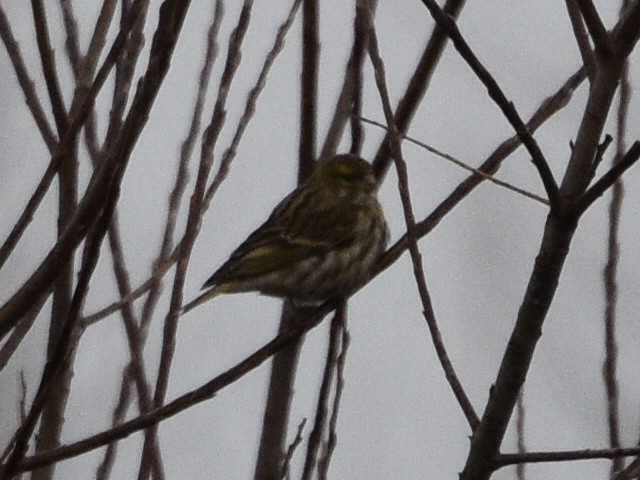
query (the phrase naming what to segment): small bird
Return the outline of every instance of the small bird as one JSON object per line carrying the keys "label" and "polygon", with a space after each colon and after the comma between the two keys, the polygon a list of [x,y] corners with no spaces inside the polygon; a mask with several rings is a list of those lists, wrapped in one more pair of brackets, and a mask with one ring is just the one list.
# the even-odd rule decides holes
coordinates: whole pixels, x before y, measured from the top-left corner
{"label": "small bird", "polygon": [[334,297],[345,298],[368,280],[371,269],[385,249],[389,236],[388,228],[380,205],[376,197],[377,186],[371,165],[356,155],[340,154],[320,163],[308,180],[292,192],[277,205],[265,223],[259,227],[232,253],[230,257],[203,285],[204,293],[183,307],[182,315],[219,294],[257,291],[266,295],[291,299],[294,304],[315,305]]}

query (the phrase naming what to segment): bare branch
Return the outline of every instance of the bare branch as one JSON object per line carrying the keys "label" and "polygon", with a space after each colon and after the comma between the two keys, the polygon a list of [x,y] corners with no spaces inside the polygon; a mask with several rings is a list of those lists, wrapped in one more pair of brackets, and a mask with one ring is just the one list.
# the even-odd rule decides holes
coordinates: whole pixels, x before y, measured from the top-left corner
{"label": "bare branch", "polygon": [[593,80],[595,74],[596,66],[595,57],[590,45],[588,33],[585,29],[581,14],[576,0],[565,0],[565,2],[576,40],[583,63],[588,73],[589,80]]}
{"label": "bare branch", "polygon": [[337,361],[341,339],[341,330],[345,328],[346,316],[346,304],[342,304],[337,310],[331,322],[327,351],[323,376],[317,401],[314,426],[310,434],[307,449],[303,472],[301,476],[301,480],[311,480],[313,474],[315,469],[318,456],[322,444],[322,440],[327,421],[329,400],[332,380],[336,369]]}
{"label": "bare branch", "polygon": [[[549,201],[537,195],[498,179],[480,169],[477,169],[448,154],[444,153],[425,143],[403,134],[399,134],[400,137],[423,148],[428,151],[468,171],[472,172],[497,185],[517,193],[523,196],[534,200],[544,205],[549,206]],[[388,127],[378,122],[365,118],[361,118],[364,122],[384,129],[388,131]]]}
{"label": "bare branch", "polygon": [[31,0],[31,4],[38,49],[40,56],[41,64],[57,128],[59,137],[62,138],[67,130],[69,122],[66,109],[64,105],[64,101],[59,83],[59,79],[55,62],[54,53],[50,43],[49,32],[43,0]]}
{"label": "bare branch", "polygon": [[18,44],[14,36],[5,12],[0,3],[0,37],[4,44],[12,64],[17,79],[25,98],[26,103],[45,143],[50,152],[53,152],[57,143],[57,139],[43,109],[35,89],[35,85],[29,74],[23,58]]}
{"label": "bare branch", "polygon": [[[394,114],[395,121],[399,132],[406,133],[417,110],[430,84],[433,75],[449,38],[443,26],[437,23],[430,37],[402,98]],[[374,169],[380,184],[390,164],[389,138],[385,138],[380,145],[373,161]],[[450,18],[454,19],[458,17],[464,7],[466,0],[447,0],[442,8],[443,12]]]}
{"label": "bare branch", "polygon": [[532,157],[532,161],[538,171],[550,202],[552,211],[561,211],[562,202],[558,187],[547,161],[535,140],[520,117],[512,102],[507,99],[499,85],[475,55],[460,33],[453,19],[446,15],[434,0],[422,0],[436,22],[445,29],[458,51],[487,89],[490,96],[501,110],[518,135]]}
{"label": "bare branch", "polygon": [[149,427],[175,415],[197,404],[214,397],[217,392],[234,382],[259,366],[281,349],[289,345],[307,332],[319,325],[325,315],[338,306],[336,301],[328,301],[320,306],[308,310],[294,327],[284,332],[279,333],[276,337],[252,354],[225,372],[217,376],[202,386],[179,397],[167,404],[126,422],[119,426],[74,443],[49,452],[26,458],[18,467],[17,472],[30,471],[65,459],[74,457],[104,446],[114,441],[125,438],[133,433]]}
{"label": "bare branch", "polygon": [[425,277],[420,253],[417,242],[418,235],[410,197],[406,165],[402,157],[399,133],[395,123],[386,84],[384,66],[378,50],[377,37],[372,19],[369,16],[369,51],[374,70],[376,83],[379,91],[387,124],[392,134],[390,146],[392,156],[395,162],[399,184],[399,188],[407,230],[407,242],[413,265],[415,278],[423,308],[423,314],[428,325],[434,346],[445,375],[460,406],[473,432],[476,428],[479,422],[477,415],[456,374],[453,366],[449,358],[440,334]]}
{"label": "bare branch", "polygon": [[610,37],[592,1],[593,0],[575,0],[577,3],[588,30],[595,46],[595,51],[596,55],[600,61],[606,61],[614,56]]}
{"label": "bare branch", "polygon": [[522,454],[500,454],[494,462],[496,468],[501,468],[505,466],[524,463],[559,462],[583,460],[604,459],[638,455],[640,452],[640,447],[633,447],[629,448],[609,449],[593,449],[547,452],[530,452]]}
{"label": "bare branch", "polygon": [[324,453],[318,463],[318,474],[319,480],[327,480],[330,462],[337,443],[337,423],[341,399],[345,384],[344,377],[344,371],[346,363],[346,356],[350,342],[350,335],[347,329],[343,327],[342,334],[341,350],[337,360],[336,384],[332,409],[329,424],[328,439]]}
{"label": "bare branch", "polygon": [[636,141],[622,158],[606,173],[586,191],[582,197],[578,201],[572,210],[572,214],[579,216],[596,200],[618,180],[624,173],[628,169],[640,158],[640,141]]}

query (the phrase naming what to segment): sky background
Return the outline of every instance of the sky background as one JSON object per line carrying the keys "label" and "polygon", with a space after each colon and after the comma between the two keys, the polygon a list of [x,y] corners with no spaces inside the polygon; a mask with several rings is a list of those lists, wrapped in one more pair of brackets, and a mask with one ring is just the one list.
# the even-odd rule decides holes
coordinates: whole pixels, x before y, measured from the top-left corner
{"label": "sky background", "polygon": [[[469,429],[440,369],[422,314],[409,258],[406,254],[349,301],[349,330],[351,335],[336,446],[329,478],[370,479],[457,478],[467,456]],[[510,334],[538,250],[546,214],[545,206],[491,184],[483,184],[420,242],[426,276],[444,342],[475,410],[481,414]],[[608,194],[582,217],[525,388],[527,448],[533,450],[607,448],[605,397],[601,379],[603,296],[601,273],[606,260]],[[185,296],[189,300],[238,243],[264,220],[276,203],[296,185],[300,55],[298,17],[274,66],[230,173],[205,216],[188,271]],[[190,117],[213,2],[193,0],[170,70],[125,175],[119,207],[120,227],[134,286],[147,279],[159,246],[168,196]],[[525,119],[578,68],[581,62],[563,2],[552,0],[493,1],[468,2],[458,22],[463,35]],[[216,397],[160,424],[160,439],[167,479],[244,479],[252,477],[269,371],[268,362],[219,393]],[[219,297],[181,320],[167,400],[194,389],[246,357],[275,335],[281,302],[255,293]],[[448,46],[408,134],[472,165],[479,165],[513,130],[452,46]],[[71,442],[107,428],[128,354],[120,317],[114,314],[86,331],[79,348],[62,441]],[[0,204],[4,206],[0,226],[4,237],[20,214],[49,158],[24,102],[4,48],[0,54]],[[634,167],[625,175],[626,191],[622,215],[619,308],[621,419],[624,446],[636,445],[640,429],[638,288],[640,281],[637,213],[640,201],[640,168]],[[375,22],[393,101],[400,97],[434,24],[420,1],[381,1]],[[321,45],[318,145],[322,145],[351,45],[352,2],[322,0],[320,29]],[[256,1],[243,51],[243,61],[229,97],[227,122],[215,153],[217,161],[228,144],[250,90],[277,28],[290,9],[290,2]],[[410,144],[403,143],[416,219],[423,219],[467,175],[465,171]],[[47,332],[48,306],[0,378],[0,411],[3,418],[2,445],[16,426],[18,372],[24,371],[32,396],[39,378]],[[55,189],[52,189],[0,278],[0,301],[9,298],[45,256],[55,238]],[[310,432],[325,355],[328,321],[307,335],[300,360],[291,415],[291,440],[302,418],[308,418],[305,434]],[[585,103],[587,88],[583,83],[568,106],[535,134],[558,180],[563,174]],[[46,91],[39,72],[30,10],[25,2],[2,1],[41,95]],[[605,460],[528,466],[528,478],[606,478],[609,466]],[[542,185],[526,153],[520,149],[506,161],[497,177],[542,195]],[[118,299],[105,247],[84,311],[90,313]],[[393,167],[379,192],[395,242],[405,230]],[[205,119],[210,115],[230,32],[237,20],[239,2],[227,2]],[[155,378],[164,319],[171,290],[167,285],[151,328],[145,359],[150,378]],[[134,478],[137,473],[141,434],[121,442],[113,479]],[[57,464],[57,478],[92,478],[102,450]],[[72,92],[71,76],[63,55],[64,38],[57,8],[48,7],[52,37],[68,101]],[[371,67],[367,62],[363,116],[383,122]],[[85,46],[99,2],[74,2]],[[367,125],[363,157],[372,159],[383,132]],[[608,28],[616,21],[616,2],[595,2]],[[631,101],[628,144],[638,138],[638,102]],[[147,28],[147,49],[156,23],[158,2],[153,2]],[[104,109],[98,125],[105,127],[110,89],[105,89],[97,104]],[[501,451],[516,451],[511,429]],[[497,471],[495,479],[514,478],[512,468]],[[81,168],[85,185],[91,172],[86,161]],[[631,63],[632,82],[640,78],[637,64]],[[298,468],[305,450],[299,449],[293,461]],[[612,121],[604,131],[615,134]],[[610,162],[613,146],[604,159]]]}

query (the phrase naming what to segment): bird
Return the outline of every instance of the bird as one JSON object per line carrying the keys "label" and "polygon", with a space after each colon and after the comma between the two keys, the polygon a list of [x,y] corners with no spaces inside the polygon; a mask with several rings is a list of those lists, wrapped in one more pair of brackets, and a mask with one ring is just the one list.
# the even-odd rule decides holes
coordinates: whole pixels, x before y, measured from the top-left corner
{"label": "bird", "polygon": [[337,154],[326,160],[318,162],[317,167],[308,179],[283,199],[273,210],[267,220],[247,237],[202,286],[203,293],[183,307],[182,314],[221,294],[255,291],[265,295],[289,299],[295,305],[316,305],[333,298],[345,299],[369,279],[372,268],[385,249],[389,239],[389,230],[377,195],[378,185],[371,165],[356,154]]}

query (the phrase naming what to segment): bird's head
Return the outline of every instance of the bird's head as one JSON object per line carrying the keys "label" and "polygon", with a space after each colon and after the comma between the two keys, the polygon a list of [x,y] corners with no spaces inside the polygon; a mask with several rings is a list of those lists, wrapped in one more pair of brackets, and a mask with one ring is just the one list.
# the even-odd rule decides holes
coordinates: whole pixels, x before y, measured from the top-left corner
{"label": "bird's head", "polygon": [[335,192],[339,195],[350,195],[357,194],[370,195],[377,187],[375,177],[371,165],[361,158],[356,155],[346,154],[341,154],[333,157],[319,164],[314,176],[323,186]]}

